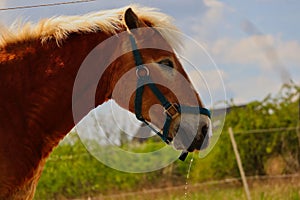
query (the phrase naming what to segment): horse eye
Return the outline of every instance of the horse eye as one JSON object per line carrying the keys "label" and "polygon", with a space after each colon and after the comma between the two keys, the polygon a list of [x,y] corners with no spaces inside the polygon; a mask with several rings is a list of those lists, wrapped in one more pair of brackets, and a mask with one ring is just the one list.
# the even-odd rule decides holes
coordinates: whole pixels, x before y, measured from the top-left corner
{"label": "horse eye", "polygon": [[168,59],[165,59],[160,61],[157,63],[163,65],[173,68],[174,68],[173,62],[172,61]]}

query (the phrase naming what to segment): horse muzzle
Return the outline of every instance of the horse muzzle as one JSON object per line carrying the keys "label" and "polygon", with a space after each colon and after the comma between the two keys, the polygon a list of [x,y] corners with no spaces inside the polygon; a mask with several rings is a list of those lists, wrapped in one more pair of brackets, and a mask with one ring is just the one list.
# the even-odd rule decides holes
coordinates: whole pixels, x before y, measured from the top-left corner
{"label": "horse muzzle", "polygon": [[197,116],[193,115],[186,115],[186,117],[183,113],[182,118],[180,123],[176,128],[176,136],[174,137],[173,144],[174,148],[178,150],[181,150],[189,152],[193,152],[198,150],[202,150],[208,147],[210,138],[212,135],[212,130],[210,118],[204,115]]}

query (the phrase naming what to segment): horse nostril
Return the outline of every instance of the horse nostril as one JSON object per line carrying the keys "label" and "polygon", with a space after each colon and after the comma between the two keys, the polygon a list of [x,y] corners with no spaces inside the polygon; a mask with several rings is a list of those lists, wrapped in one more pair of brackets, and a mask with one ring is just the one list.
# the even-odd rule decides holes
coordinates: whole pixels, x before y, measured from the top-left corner
{"label": "horse nostril", "polygon": [[206,125],[204,126],[203,126],[201,131],[203,136],[206,137],[206,136],[208,132],[209,127]]}

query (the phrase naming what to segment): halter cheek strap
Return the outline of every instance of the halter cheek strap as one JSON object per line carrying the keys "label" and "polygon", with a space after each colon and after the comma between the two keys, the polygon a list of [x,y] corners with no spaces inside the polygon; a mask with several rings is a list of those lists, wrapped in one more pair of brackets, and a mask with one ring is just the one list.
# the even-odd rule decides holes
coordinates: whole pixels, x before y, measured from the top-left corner
{"label": "halter cheek strap", "polygon": [[[135,63],[137,68],[136,70],[137,80],[137,87],[135,99],[135,112],[136,118],[144,123],[152,129],[156,134],[160,136],[162,140],[168,144],[172,141],[172,138],[168,137],[168,131],[170,127],[172,119],[173,119],[175,114],[176,115],[178,115],[178,111],[177,110],[165,97],[153,82],[150,76],[148,68],[143,64],[142,58],[139,51],[138,51],[135,40],[132,35],[130,35],[130,39],[133,49],[133,54],[135,59]],[[143,118],[142,113],[142,109],[143,93],[146,85],[147,86],[148,86],[160,102],[161,104],[164,108],[166,112],[167,116],[162,131],[159,131],[155,129],[152,125]],[[170,112],[170,111],[174,109],[174,111]],[[174,112],[174,116],[172,113]]]}
{"label": "halter cheek strap", "polygon": [[[201,114],[211,117],[210,111],[208,109],[195,106],[194,107],[190,106],[179,105],[170,103],[167,99],[158,88],[155,83],[151,79],[149,70],[144,64],[140,53],[137,47],[134,37],[130,34],[129,36],[132,48],[132,52],[134,57],[136,67],[137,83],[137,87],[135,99],[135,112],[136,118],[144,123],[159,136],[160,136],[163,141],[168,144],[173,141],[169,136],[169,131],[172,120],[174,119],[182,113]],[[166,118],[164,124],[163,129],[159,131],[148,122],[142,115],[142,111],[143,93],[146,86],[150,88],[153,93],[160,102],[162,106],[163,106],[165,110]],[[180,160],[184,161],[188,154],[185,150],[179,157]]]}

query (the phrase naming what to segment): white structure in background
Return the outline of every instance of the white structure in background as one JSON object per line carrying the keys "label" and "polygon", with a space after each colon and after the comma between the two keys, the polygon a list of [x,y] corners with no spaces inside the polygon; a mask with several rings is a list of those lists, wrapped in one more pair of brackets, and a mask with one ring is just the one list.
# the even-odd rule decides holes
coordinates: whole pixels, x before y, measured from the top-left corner
{"label": "white structure in background", "polygon": [[[136,118],[135,115],[120,107],[112,100],[111,100],[91,111],[80,123],[76,126],[77,132],[80,131],[85,133],[79,133],[81,138],[83,137],[87,139],[96,139],[99,144],[111,144],[119,146],[122,142],[130,140],[134,137],[136,137],[137,132],[141,130],[141,124]],[[142,129],[148,129],[148,127],[143,127]],[[150,137],[148,135],[144,137]]]}

